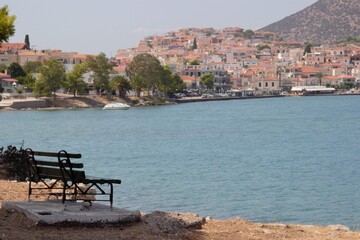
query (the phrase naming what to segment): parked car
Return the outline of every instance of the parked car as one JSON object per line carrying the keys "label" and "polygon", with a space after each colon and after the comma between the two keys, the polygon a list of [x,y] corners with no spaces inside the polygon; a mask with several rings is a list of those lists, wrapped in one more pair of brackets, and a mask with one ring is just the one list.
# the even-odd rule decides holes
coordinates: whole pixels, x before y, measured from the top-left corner
{"label": "parked car", "polygon": [[203,98],[214,98],[214,95],[212,94],[204,94],[200,97]]}
{"label": "parked car", "polygon": [[187,96],[183,93],[175,93],[174,96],[178,98],[186,97]]}

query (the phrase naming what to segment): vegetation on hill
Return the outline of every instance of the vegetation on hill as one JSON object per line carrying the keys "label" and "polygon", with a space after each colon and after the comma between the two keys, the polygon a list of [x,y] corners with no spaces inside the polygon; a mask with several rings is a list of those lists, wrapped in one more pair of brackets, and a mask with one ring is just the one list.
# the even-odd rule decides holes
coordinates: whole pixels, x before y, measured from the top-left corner
{"label": "vegetation on hill", "polygon": [[337,41],[338,44],[359,44],[360,42],[360,36],[354,37],[355,36],[350,36],[346,38],[343,38]]}
{"label": "vegetation on hill", "polygon": [[284,39],[302,41],[314,43],[333,43],[347,36],[360,36],[360,0],[320,0],[303,10],[265,27],[261,30],[279,33]]}

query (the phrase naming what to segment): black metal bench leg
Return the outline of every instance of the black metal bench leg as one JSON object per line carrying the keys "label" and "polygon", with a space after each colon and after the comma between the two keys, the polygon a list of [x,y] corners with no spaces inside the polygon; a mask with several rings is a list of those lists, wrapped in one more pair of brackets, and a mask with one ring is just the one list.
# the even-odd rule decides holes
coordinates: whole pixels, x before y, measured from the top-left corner
{"label": "black metal bench leg", "polygon": [[67,186],[66,188],[67,184],[66,182],[63,182],[64,185],[63,186],[62,200],[62,204],[64,204],[66,200],[66,190]]}
{"label": "black metal bench leg", "polygon": [[113,187],[112,183],[108,184],[110,185],[110,205],[112,211],[113,205]]}
{"label": "black metal bench leg", "polygon": [[31,185],[31,181],[29,181],[29,185],[28,194],[28,202],[30,202],[30,198],[32,191]]}

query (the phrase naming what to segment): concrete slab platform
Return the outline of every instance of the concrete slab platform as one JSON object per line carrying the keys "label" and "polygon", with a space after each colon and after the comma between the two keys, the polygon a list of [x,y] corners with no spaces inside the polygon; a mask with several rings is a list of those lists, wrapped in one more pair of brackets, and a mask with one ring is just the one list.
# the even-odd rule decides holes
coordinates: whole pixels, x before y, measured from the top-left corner
{"label": "concrete slab platform", "polygon": [[9,210],[15,210],[26,215],[30,219],[37,225],[51,225],[74,224],[94,225],[99,224],[105,225],[110,224],[127,224],[141,221],[141,215],[140,211],[130,211],[123,209],[113,207],[112,209],[107,205],[99,204],[97,203],[90,206],[89,203],[79,202],[67,202],[63,204],[59,201],[34,201],[30,202],[26,201],[18,202],[3,202],[2,207]]}

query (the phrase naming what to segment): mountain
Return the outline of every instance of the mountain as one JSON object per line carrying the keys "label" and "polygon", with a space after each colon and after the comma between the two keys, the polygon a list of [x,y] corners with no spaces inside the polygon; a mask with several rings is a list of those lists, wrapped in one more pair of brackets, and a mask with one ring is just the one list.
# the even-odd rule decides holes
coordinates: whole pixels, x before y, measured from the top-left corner
{"label": "mountain", "polygon": [[360,0],[320,0],[303,10],[265,27],[260,30],[278,33],[285,39],[301,41],[313,43],[332,43],[337,41],[337,40],[351,36],[360,36]]}

